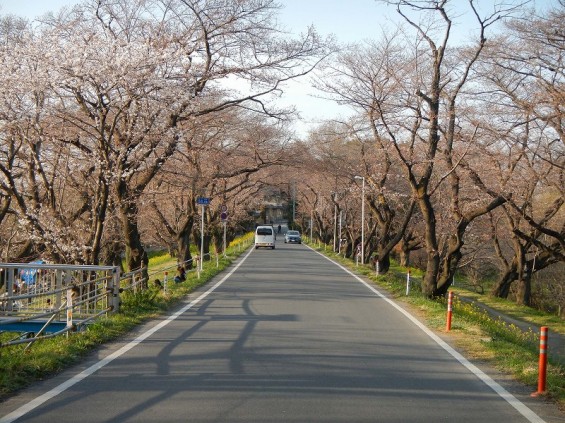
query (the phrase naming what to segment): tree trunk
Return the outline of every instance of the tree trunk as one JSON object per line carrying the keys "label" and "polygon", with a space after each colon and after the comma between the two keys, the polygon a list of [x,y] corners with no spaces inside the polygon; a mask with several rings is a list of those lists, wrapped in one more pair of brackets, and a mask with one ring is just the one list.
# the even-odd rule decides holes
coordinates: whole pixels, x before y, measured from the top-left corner
{"label": "tree trunk", "polygon": [[117,239],[113,241],[106,242],[100,253],[99,261],[105,265],[115,266],[119,266],[121,271],[124,272],[122,260],[123,246],[121,242]]}
{"label": "tree trunk", "polygon": [[210,247],[212,241],[212,237],[209,235],[205,234],[204,239],[203,237],[204,243],[204,261],[208,261],[211,260]]}
{"label": "tree trunk", "polygon": [[137,207],[134,202],[123,201],[120,206],[122,226],[123,235],[126,246],[126,265],[128,271],[143,269],[142,273],[142,277],[146,282],[148,279],[148,274],[147,270],[148,262],[148,257],[143,247],[137,222]]}
{"label": "tree trunk", "polygon": [[508,298],[509,293],[512,282],[518,278],[518,274],[516,269],[514,261],[511,266],[503,273],[491,291],[491,295],[501,298]]}
{"label": "tree trunk", "polygon": [[[210,254],[210,245],[212,241],[212,236],[205,234],[203,238],[199,227],[197,230],[193,231],[194,238],[195,240],[195,244],[198,248],[199,254],[200,256],[200,251],[203,251],[204,257],[204,261],[208,261],[211,259]],[[203,249],[202,246],[202,239],[203,241]]]}
{"label": "tree trunk", "polygon": [[387,254],[379,254],[373,261],[373,266],[376,272],[376,263],[378,259],[378,270],[377,275],[386,274],[390,269],[390,253],[385,253]]}
{"label": "tree trunk", "polygon": [[516,302],[521,305],[530,306],[531,304],[531,278],[525,275],[522,279],[518,281],[518,290],[516,294]]}
{"label": "tree trunk", "polygon": [[460,249],[451,253],[446,256],[443,261],[442,271],[439,276],[437,282],[437,286],[434,292],[433,296],[436,297],[445,296],[453,282],[453,276],[454,276],[459,262],[462,256]]}
{"label": "tree trunk", "polygon": [[427,255],[425,274],[422,280],[422,291],[424,295],[430,298],[434,296],[437,286],[437,279],[440,267],[440,256],[438,250],[436,231],[436,225],[435,214],[428,193],[419,194],[418,202],[425,222],[425,247]]}
{"label": "tree trunk", "polygon": [[400,266],[404,267],[408,267],[410,264],[410,254],[411,250],[402,246],[400,249],[399,258],[399,262]]}
{"label": "tree trunk", "polygon": [[194,223],[194,217],[190,216],[192,217],[188,217],[185,223],[182,228],[178,232],[176,237],[177,241],[178,257],[179,261],[184,262],[186,270],[192,269],[194,265],[192,256],[190,250],[190,235],[192,231]]}
{"label": "tree trunk", "polygon": [[449,288],[453,282],[453,277],[456,271],[462,256],[461,250],[464,244],[464,235],[469,222],[465,219],[462,218],[457,226],[456,233],[450,236],[447,247],[447,252],[441,260],[440,272],[437,279],[437,285],[433,295],[436,297],[446,295]]}
{"label": "tree trunk", "polygon": [[108,209],[109,193],[109,188],[105,180],[99,180],[100,194],[96,207],[94,218],[94,229],[93,234],[92,247],[87,259],[87,264],[99,265],[100,260],[100,256],[102,252],[102,239],[105,227],[106,217],[106,213]]}
{"label": "tree trunk", "polygon": [[400,265],[404,267],[410,267],[410,258],[411,252],[421,249],[422,247],[420,240],[414,235],[412,231],[405,231],[402,237],[399,242],[400,253],[399,253]]}
{"label": "tree trunk", "polygon": [[518,289],[516,295],[516,302],[521,305],[530,306],[531,304],[531,288],[532,270],[528,262],[521,276],[518,281]]}

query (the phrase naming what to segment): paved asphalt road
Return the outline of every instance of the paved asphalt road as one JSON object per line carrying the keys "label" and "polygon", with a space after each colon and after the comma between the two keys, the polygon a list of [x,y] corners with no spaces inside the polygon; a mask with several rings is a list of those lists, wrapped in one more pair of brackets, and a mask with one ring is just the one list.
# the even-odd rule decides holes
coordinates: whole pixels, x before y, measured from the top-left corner
{"label": "paved asphalt road", "polygon": [[285,245],[279,237],[276,250],[253,250],[239,261],[235,271],[205,297],[184,307],[177,315],[144,326],[133,343],[114,345],[99,352],[98,364],[93,360],[0,404],[0,422],[7,422],[18,416],[17,422],[228,422],[264,423],[277,422],[477,422],[516,423],[541,420],[519,401],[515,408],[466,368],[400,310],[339,267],[303,245]]}

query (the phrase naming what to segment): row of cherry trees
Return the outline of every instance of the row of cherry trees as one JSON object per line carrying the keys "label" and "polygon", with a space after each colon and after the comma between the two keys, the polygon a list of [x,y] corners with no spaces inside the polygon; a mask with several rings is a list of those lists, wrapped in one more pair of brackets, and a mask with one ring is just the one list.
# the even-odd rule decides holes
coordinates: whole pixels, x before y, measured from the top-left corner
{"label": "row of cherry trees", "polygon": [[[563,51],[563,1],[539,18],[522,4],[494,3],[484,10],[468,0],[466,15],[474,17],[474,33],[465,43],[454,43],[452,33],[463,4],[452,1],[378,1],[381,7],[395,7],[404,24],[369,41],[344,48],[328,60],[334,46],[309,29],[300,39],[291,39],[276,27],[277,4],[271,0],[88,0],[75,8],[30,23],[14,17],[2,17],[0,30],[3,71],[0,76],[0,253],[6,262],[40,256],[56,262],[117,263],[125,252],[129,269],[137,269],[147,262],[146,245],[166,246],[184,261],[191,259],[189,245],[198,238],[199,196],[213,197],[212,206],[206,209],[207,242],[221,242],[220,203],[229,209],[229,234],[251,223],[250,210],[260,209],[261,192],[274,186],[297,200],[297,219],[305,230],[312,219],[317,236],[352,256],[361,238],[361,195],[366,205],[364,257],[379,262],[379,270],[386,273],[395,250],[406,265],[411,252],[421,249],[425,274],[421,289],[428,296],[444,295],[458,270],[488,263],[500,270],[493,294],[506,297],[513,286],[520,302],[530,303],[532,275],[564,260],[564,217]],[[351,119],[319,125],[302,143],[293,139],[288,122],[293,110],[278,108],[275,100],[290,80],[309,74],[317,66],[322,71],[316,85],[324,94],[355,111]],[[346,243],[338,247],[338,226]],[[503,20],[507,25],[497,33],[493,28]],[[355,176],[365,178],[365,192]]]}
{"label": "row of cherry trees", "polygon": [[[329,65],[317,85],[328,96],[356,111],[352,118],[320,126],[308,139],[309,170],[316,169],[316,175],[301,183],[302,211],[307,221],[312,217],[318,236],[330,243],[339,216],[348,216],[343,235],[348,241],[345,254],[352,254],[360,239],[361,181],[354,176],[366,178],[365,256],[379,262],[380,272],[387,272],[395,248],[405,260],[410,251],[421,248],[424,253],[422,291],[429,296],[445,295],[458,268],[499,268],[493,295],[508,297],[512,285],[518,302],[530,304],[532,275],[565,260],[565,197],[564,72],[565,36],[562,23],[565,16],[564,3],[538,17],[523,5],[493,4],[487,13],[478,9],[475,2],[467,2],[467,15],[474,16],[476,33],[464,44],[452,42],[454,21],[463,11],[449,1],[420,2],[382,1],[395,7],[405,23],[394,31],[385,32],[379,39],[348,47]],[[507,24],[496,33],[493,27],[502,20]],[[563,281],[555,281],[562,288],[558,301],[563,301]]]}
{"label": "row of cherry trees", "polygon": [[183,260],[190,260],[190,237],[198,212],[195,202],[197,196],[215,197],[206,219],[215,221],[218,203],[229,205],[233,231],[237,222],[244,220],[246,199],[268,175],[268,168],[281,163],[281,151],[290,136],[284,123],[292,110],[278,108],[271,100],[279,94],[285,82],[310,72],[330,50],[312,29],[296,40],[279,31],[275,17],[279,7],[273,0],[87,0],[70,10],[66,9],[31,23],[12,16],[2,17],[0,53],[4,69],[0,74],[0,231],[2,260],[15,260],[38,256],[60,263],[116,263],[124,252],[129,270],[147,265],[146,245],[154,241],[169,246]]}

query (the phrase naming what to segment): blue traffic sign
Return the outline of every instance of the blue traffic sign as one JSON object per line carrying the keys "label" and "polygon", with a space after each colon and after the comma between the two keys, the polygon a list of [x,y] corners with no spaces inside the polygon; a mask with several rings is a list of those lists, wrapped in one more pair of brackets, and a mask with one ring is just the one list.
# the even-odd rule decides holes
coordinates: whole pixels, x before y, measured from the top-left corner
{"label": "blue traffic sign", "polygon": [[197,204],[202,205],[209,205],[210,203],[210,198],[204,197],[198,197],[196,201]]}

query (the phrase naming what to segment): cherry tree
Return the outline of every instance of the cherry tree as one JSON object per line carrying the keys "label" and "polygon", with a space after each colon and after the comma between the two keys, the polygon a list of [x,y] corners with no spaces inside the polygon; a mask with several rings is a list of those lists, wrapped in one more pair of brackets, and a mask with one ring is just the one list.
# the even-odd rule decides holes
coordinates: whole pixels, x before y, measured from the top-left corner
{"label": "cherry tree", "polygon": [[340,55],[337,61],[325,67],[326,76],[318,82],[318,87],[339,103],[348,105],[357,112],[356,118],[345,124],[344,132],[350,140],[351,153],[348,162],[353,173],[351,179],[356,175],[364,177],[366,182],[366,198],[370,213],[369,216],[373,222],[368,229],[364,247],[365,252],[364,257],[370,257],[372,253],[376,252],[375,260],[379,262],[378,268],[381,273],[386,273],[390,265],[390,255],[395,247],[402,239],[415,208],[415,201],[411,198],[408,187],[398,169],[400,169],[394,150],[380,124],[385,108],[394,103],[393,99],[402,96],[402,87],[392,75],[403,66],[402,48],[397,39],[397,33],[390,36],[383,34],[381,41],[368,41],[348,49]]}
{"label": "cherry tree", "polygon": [[[353,202],[360,204],[360,192],[354,201],[351,196],[356,188],[352,182],[352,157],[355,150],[351,148],[351,141],[346,134],[343,125],[333,122],[328,122],[310,132],[308,140],[295,143],[291,151],[292,163],[288,164],[289,168],[286,173],[285,179],[292,182],[292,186],[287,191],[292,191],[298,200],[297,211],[300,217],[302,230],[308,230],[312,224],[312,234],[316,233],[317,237],[327,243],[332,242],[337,251],[338,233],[338,216],[344,212],[345,208]],[[354,230],[360,234],[360,225],[356,224]],[[359,236],[355,236],[349,240],[353,243]]]}
{"label": "cherry tree", "polygon": [[[249,202],[249,196],[255,191],[255,187],[260,181],[261,170],[274,166],[282,160],[286,140],[284,128],[279,125],[266,125],[256,116],[242,110],[229,109],[217,113],[204,115],[194,119],[189,130],[187,123],[183,123],[183,145],[179,146],[178,153],[166,163],[146,194],[144,202],[153,209],[153,215],[158,218],[152,221],[157,227],[165,228],[167,242],[178,255],[180,261],[191,263],[190,244],[191,233],[195,232],[194,243],[200,243],[199,225],[194,224],[201,219],[201,207],[196,206],[196,198],[200,196],[212,198],[211,206],[205,208],[205,217],[207,232],[204,238],[204,252],[209,253],[210,234],[215,236],[216,248],[220,248],[223,236],[223,228],[220,222],[221,204],[229,209],[230,221],[234,226],[245,221],[247,212],[245,205]],[[163,231],[156,231],[162,235]]]}
{"label": "cherry tree", "polygon": [[[496,172],[499,176],[500,182],[495,189],[513,192],[505,204],[503,217],[497,217],[492,225],[497,256],[502,264],[503,271],[492,293],[497,296],[507,297],[513,282],[517,280],[516,301],[528,305],[531,300],[531,282],[533,274],[555,263],[565,261],[565,221],[563,217],[565,164],[563,126],[563,98],[564,70],[562,60],[558,59],[563,56],[563,36],[560,32],[561,23],[564,16],[562,8],[549,11],[545,17],[533,17],[526,25],[518,20],[508,21],[508,30],[489,47],[477,73],[483,84],[490,92],[489,99],[485,97],[483,109],[490,112],[483,118],[492,133],[490,146],[486,150],[493,156],[497,156]],[[504,249],[500,240],[500,232],[509,234],[512,248]],[[512,257],[507,257],[507,250],[513,251]]]}
{"label": "cherry tree", "polygon": [[[475,19],[478,30],[477,42],[465,48],[450,49],[451,30],[453,23],[449,0],[436,2],[383,1],[394,6],[413,34],[407,31],[403,41],[404,46],[412,47],[403,51],[394,73],[382,71],[381,78],[386,81],[393,80],[402,88],[394,98],[375,96],[373,107],[379,120],[378,125],[383,134],[387,137],[402,167],[424,222],[424,239],[427,257],[426,271],[422,284],[423,293],[428,296],[444,295],[451,283],[454,273],[461,258],[465,232],[474,220],[503,204],[506,200],[503,195],[487,196],[479,201],[464,202],[465,197],[461,195],[463,174],[459,170],[460,157],[466,150],[465,145],[472,145],[474,141],[474,127],[464,122],[463,88],[468,85],[470,72],[480,56],[486,44],[486,31],[488,27],[517,8],[495,4],[492,13],[482,17],[473,1],[469,1],[468,10]],[[434,200],[441,192],[448,194],[451,218],[454,224],[444,240],[438,226],[438,210]]]}
{"label": "cherry tree", "polygon": [[[49,98],[50,114],[57,125],[52,125],[50,136],[60,145],[89,157],[92,167],[91,176],[99,190],[92,211],[96,209],[101,229],[109,206],[120,217],[129,270],[142,267],[147,260],[138,226],[140,199],[144,191],[168,160],[180,151],[185,130],[193,119],[234,107],[240,107],[277,119],[286,118],[289,112],[271,107],[267,97],[280,91],[283,82],[307,73],[327,54],[327,49],[312,30],[299,40],[279,38],[274,17],[278,5],[270,1],[127,1],[105,2],[92,0],[44,20],[31,44],[44,55],[36,63],[51,91]],[[229,87],[235,80],[242,89]]]}
{"label": "cherry tree", "polygon": [[10,213],[18,218],[17,223],[12,219],[14,231],[11,240],[17,239],[19,231],[24,235],[19,237],[26,240],[19,254],[29,256],[34,253],[59,262],[96,262],[93,254],[92,241],[95,225],[91,214],[95,209],[92,204],[93,192],[89,183],[92,176],[92,161],[71,145],[59,146],[55,143],[54,132],[59,131],[52,100],[54,95],[50,70],[40,66],[45,56],[45,50],[38,35],[31,26],[19,26],[17,37],[7,37],[1,51],[6,70],[1,77],[3,106],[1,110],[3,155],[0,162],[2,197],[10,207]]}

